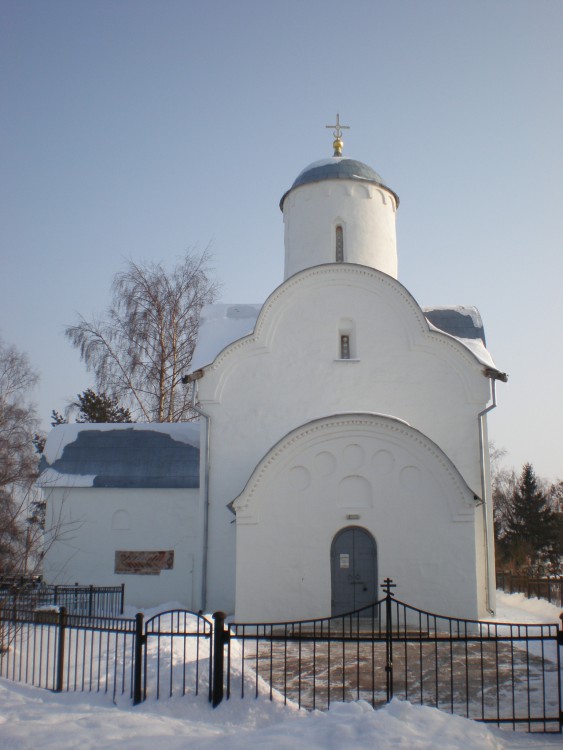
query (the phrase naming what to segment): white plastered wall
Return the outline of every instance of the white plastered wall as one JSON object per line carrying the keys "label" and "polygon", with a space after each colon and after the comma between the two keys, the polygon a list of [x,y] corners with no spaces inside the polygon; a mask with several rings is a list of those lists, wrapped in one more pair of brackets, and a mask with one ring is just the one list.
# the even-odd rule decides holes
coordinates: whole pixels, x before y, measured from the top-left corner
{"label": "white plastered wall", "polygon": [[285,244],[285,279],[306,268],[335,261],[335,229],[337,225],[343,226],[344,262],[361,264],[378,269],[397,278],[396,217],[396,199],[389,191],[377,185],[350,180],[337,179],[323,181],[297,187],[288,194],[283,205]]}
{"label": "white plastered wall", "polygon": [[[201,578],[201,537],[198,489],[120,489],[56,487],[45,491],[48,509],[44,577],[48,583],[112,586],[125,584],[125,600],[128,605],[140,607],[154,606],[173,600],[191,609],[199,609]],[[115,574],[115,554],[116,550],[135,551],[174,551],[173,570],[162,570],[159,575]]]}
{"label": "white plastered wall", "polygon": [[[206,370],[198,384],[200,407],[210,418],[210,482],[208,606],[233,612],[235,601],[235,577],[232,562],[235,558],[235,532],[232,513],[226,507],[243,489],[261,458],[285,435],[306,422],[336,413],[371,412],[393,416],[405,421],[435,442],[452,461],[476,495],[481,493],[478,414],[489,400],[489,390],[482,366],[465,347],[445,334],[430,331],[419,306],[401,284],[386,274],[359,265],[331,264],[306,270],[285,282],[268,298],[259,317],[254,334],[227,347]],[[355,360],[339,360],[339,327],[343,319],[354,322]]]}
{"label": "white plastered wall", "polygon": [[331,616],[330,548],[334,535],[344,527],[357,526],[368,530],[377,542],[379,582],[389,576],[397,584],[396,596],[410,605],[442,614],[471,618],[485,614],[479,609],[477,580],[485,563],[480,549],[476,548],[474,524],[477,511],[473,494],[446,456],[427,438],[397,420],[371,415],[344,415],[316,421],[294,431],[277,445],[258,466],[245,490],[234,503],[237,515],[236,619],[245,622],[302,619]]}

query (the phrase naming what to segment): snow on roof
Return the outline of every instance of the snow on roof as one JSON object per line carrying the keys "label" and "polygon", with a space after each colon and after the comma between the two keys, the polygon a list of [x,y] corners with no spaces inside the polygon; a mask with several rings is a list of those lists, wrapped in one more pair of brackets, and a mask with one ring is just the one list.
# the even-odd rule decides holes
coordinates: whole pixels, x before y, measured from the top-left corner
{"label": "snow on roof", "polygon": [[[198,340],[190,368],[192,372],[211,364],[220,352],[230,344],[253,332],[262,304],[212,304],[203,308],[201,315]],[[467,348],[485,366],[497,369],[490,353],[486,348],[484,329],[481,317],[476,307],[468,306],[435,306],[422,308],[431,329],[452,336]]]}
{"label": "snow on roof", "polygon": [[430,322],[439,329],[459,338],[474,339],[479,337],[486,346],[483,323],[479,312],[476,307],[472,306],[450,305],[452,306],[435,306],[422,308],[423,313]]}
{"label": "snow on roof", "polygon": [[205,306],[201,312],[197,345],[193,355],[190,369],[193,372],[213,362],[217,355],[227,346],[237,340],[253,332],[259,312],[262,308],[262,304],[214,304]]}
{"label": "snow on roof", "polygon": [[483,323],[479,312],[475,306],[435,306],[421,308],[431,329],[451,336],[464,345],[484,365],[496,370],[496,366],[489,351],[487,350]]}
{"label": "snow on roof", "polygon": [[470,350],[477,359],[482,364],[491,369],[498,370],[490,353],[483,344],[483,342],[479,339],[464,338],[452,336]]}
{"label": "snow on roof", "polygon": [[59,425],[54,428],[48,436],[40,467],[41,473],[38,484],[43,487],[109,487],[132,488],[199,488],[199,459],[200,425],[195,422],[185,423],[120,423],[104,424],[94,423]]}

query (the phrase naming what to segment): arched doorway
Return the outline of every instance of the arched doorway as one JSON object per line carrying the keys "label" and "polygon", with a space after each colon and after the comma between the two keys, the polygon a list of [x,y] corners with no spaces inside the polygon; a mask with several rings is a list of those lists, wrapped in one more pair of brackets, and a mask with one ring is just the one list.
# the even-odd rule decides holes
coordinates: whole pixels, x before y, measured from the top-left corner
{"label": "arched doorway", "polygon": [[332,542],[331,555],[332,616],[338,615],[365,607],[375,602],[377,597],[377,547],[374,537],[366,530],[359,527],[346,527],[336,534]]}

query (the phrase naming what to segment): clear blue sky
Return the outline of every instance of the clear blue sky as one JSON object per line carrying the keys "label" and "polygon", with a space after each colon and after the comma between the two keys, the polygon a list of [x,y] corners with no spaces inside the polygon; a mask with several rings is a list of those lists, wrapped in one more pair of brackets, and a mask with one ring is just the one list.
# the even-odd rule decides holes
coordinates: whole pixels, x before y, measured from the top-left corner
{"label": "clear blue sky", "polygon": [[483,317],[489,346],[498,367],[511,375],[498,389],[498,407],[489,418],[491,437],[508,451],[506,464],[518,468],[529,459],[542,476],[563,478],[563,260],[563,2],[559,0],[349,0],[348,4],[331,0],[205,0],[0,0],[1,214],[0,335],[26,352],[43,377],[36,399],[45,428],[52,408],[59,409],[93,382],[62,333],[78,312],[88,317],[105,309],[112,277],[126,258],[172,262],[188,247],[212,244],[226,302],[261,302],[283,279],[283,223],[277,202],[304,165],[331,154],[331,135],[324,127],[338,112],[346,125],[345,154],[369,163],[401,197],[398,221],[400,279],[421,304],[476,304]]}

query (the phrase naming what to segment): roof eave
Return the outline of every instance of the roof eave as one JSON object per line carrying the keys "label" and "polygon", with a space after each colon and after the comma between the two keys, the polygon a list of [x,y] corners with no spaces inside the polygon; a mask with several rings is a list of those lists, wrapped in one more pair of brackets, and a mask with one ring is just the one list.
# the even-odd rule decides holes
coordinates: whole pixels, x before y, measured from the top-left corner
{"label": "roof eave", "polygon": [[334,176],[317,179],[313,179],[307,182],[294,185],[285,192],[282,197],[279,204],[280,209],[283,213],[283,205],[287,196],[295,189],[309,185],[332,180],[347,180],[353,182],[358,182],[370,184],[387,191],[389,193],[395,198],[397,208],[399,206],[400,200],[398,195],[394,191],[384,184],[361,176],[356,177],[352,177],[348,175],[332,175]]}

